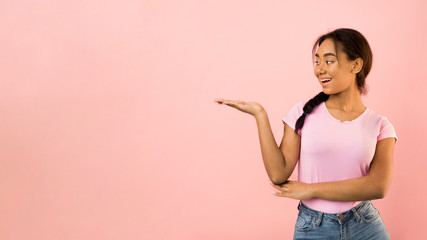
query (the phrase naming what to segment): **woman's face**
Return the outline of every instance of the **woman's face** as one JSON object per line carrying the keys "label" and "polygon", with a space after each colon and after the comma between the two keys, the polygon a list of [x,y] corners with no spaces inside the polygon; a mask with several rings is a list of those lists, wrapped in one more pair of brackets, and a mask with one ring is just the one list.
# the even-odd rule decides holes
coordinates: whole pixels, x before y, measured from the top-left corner
{"label": "woman's face", "polygon": [[355,87],[358,91],[356,80],[356,73],[358,73],[354,71],[355,60],[351,61],[347,59],[347,54],[340,50],[339,43],[337,47],[338,55],[338,59],[336,53],[334,41],[331,39],[325,39],[319,47],[315,56],[314,69],[314,73],[318,79],[323,89],[323,93],[330,95],[354,90]]}

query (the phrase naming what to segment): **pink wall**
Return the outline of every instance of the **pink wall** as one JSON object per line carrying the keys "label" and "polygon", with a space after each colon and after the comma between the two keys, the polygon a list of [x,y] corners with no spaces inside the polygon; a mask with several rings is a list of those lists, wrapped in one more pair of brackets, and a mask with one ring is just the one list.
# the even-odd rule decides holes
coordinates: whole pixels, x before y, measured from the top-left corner
{"label": "pink wall", "polygon": [[317,36],[338,27],[350,27],[360,30],[370,42],[374,53],[374,66],[368,81],[370,92],[364,100],[367,106],[390,119],[400,138],[395,150],[395,168],[391,191],[386,198],[375,202],[380,211],[393,239],[420,239],[425,229],[422,217],[426,215],[427,149],[421,140],[427,135],[425,97],[427,86],[425,74],[427,47],[426,2],[411,0],[398,2],[348,1],[241,1],[80,1],[26,1],[2,1],[0,12],[0,239],[169,239],[178,240],[205,239],[290,239],[297,214],[297,201],[273,196],[262,163],[255,123],[250,116],[213,103],[215,97],[260,101],[267,109],[277,141],[282,137],[283,126],[280,120],[295,102],[305,100],[320,90],[312,72],[311,45]]}

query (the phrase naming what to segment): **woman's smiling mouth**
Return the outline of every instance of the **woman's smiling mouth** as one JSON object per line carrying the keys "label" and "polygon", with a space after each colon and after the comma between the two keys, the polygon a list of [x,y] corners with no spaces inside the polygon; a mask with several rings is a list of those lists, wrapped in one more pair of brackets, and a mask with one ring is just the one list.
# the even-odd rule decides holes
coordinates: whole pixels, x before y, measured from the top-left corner
{"label": "woman's smiling mouth", "polygon": [[323,83],[326,83],[332,80],[330,79],[332,78],[323,78],[325,79],[321,79],[322,84]]}

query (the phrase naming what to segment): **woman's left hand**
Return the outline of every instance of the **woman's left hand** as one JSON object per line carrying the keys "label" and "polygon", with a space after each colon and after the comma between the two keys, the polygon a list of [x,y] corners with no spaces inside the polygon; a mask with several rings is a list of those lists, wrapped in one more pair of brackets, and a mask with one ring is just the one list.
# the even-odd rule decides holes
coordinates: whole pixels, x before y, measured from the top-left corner
{"label": "woman's left hand", "polygon": [[286,197],[295,199],[300,200],[308,200],[313,198],[313,190],[311,185],[309,184],[296,181],[288,181],[285,183],[281,185],[276,185],[270,181],[270,184],[279,191],[278,192],[274,192],[273,194],[279,197]]}

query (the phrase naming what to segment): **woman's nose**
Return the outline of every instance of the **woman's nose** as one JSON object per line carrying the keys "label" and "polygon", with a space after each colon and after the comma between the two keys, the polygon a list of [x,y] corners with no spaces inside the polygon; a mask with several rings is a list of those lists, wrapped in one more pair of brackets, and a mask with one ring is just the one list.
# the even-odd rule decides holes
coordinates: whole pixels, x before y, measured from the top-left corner
{"label": "woman's nose", "polygon": [[321,74],[325,73],[325,68],[323,63],[319,65],[318,64],[317,69],[318,73]]}

